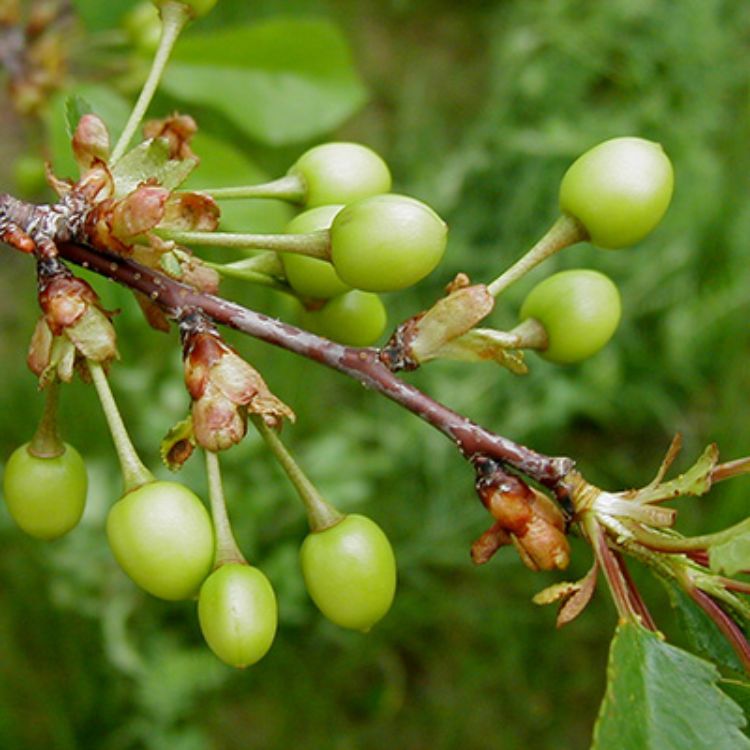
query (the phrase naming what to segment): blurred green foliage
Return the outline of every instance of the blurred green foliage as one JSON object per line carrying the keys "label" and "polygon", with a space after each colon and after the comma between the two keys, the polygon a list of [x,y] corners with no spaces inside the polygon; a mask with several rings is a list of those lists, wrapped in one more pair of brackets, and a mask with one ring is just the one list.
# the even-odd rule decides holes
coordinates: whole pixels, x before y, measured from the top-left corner
{"label": "blurred green foliage", "polygon": [[[354,67],[336,74],[349,88],[348,103],[330,120],[340,89],[327,98],[305,94],[304,112],[287,114],[317,125],[280,135],[246,127],[209,99],[192,109],[204,131],[195,146],[206,162],[194,185],[278,176],[310,144],[295,137],[355,139],[377,148],[392,166],[397,189],[432,203],[452,227],[446,263],[417,289],[386,300],[393,324],[429,304],[457,271],[466,271],[477,281],[489,281],[539,236],[555,216],[557,184],[568,163],[595,142],[617,135],[638,135],[662,142],[675,164],[675,201],[662,226],[637,248],[612,253],[577,245],[508,291],[492,317],[495,326],[511,326],[526,290],[551,270],[589,265],[609,273],[623,292],[624,323],[613,343],[585,365],[560,369],[530,355],[531,374],[519,379],[490,365],[433,364],[408,378],[445,403],[498,431],[548,453],[574,456],[589,479],[614,489],[648,482],[675,431],[683,433],[686,466],[706,443],[717,440],[726,459],[748,454],[750,444],[748,348],[750,197],[748,50],[750,5],[729,0],[610,0],[506,0],[454,3],[437,0],[316,0],[305,2],[219,0],[216,11],[191,29],[189,45],[200,48],[202,35],[257,22],[321,27],[348,40]],[[225,456],[226,486],[238,538],[249,559],[267,571],[279,594],[281,630],[268,658],[238,674],[220,664],[201,643],[193,603],[165,604],[138,592],[115,567],[104,540],[103,519],[121,487],[114,455],[91,387],[76,382],[63,393],[64,436],[86,454],[92,477],[89,505],[80,529],[49,546],[22,538],[4,511],[0,515],[0,748],[194,750],[407,748],[411,750],[586,748],[604,685],[606,652],[616,618],[605,593],[569,628],[556,634],[551,611],[534,607],[531,595],[562,576],[529,573],[508,549],[482,569],[471,568],[467,548],[489,521],[473,496],[471,472],[446,439],[345,378],[235,334],[231,339],[264,374],[272,389],[298,412],[298,423],[285,429],[285,439],[326,495],[342,509],[368,513],[389,532],[400,564],[400,587],[392,614],[367,637],[339,631],[321,620],[304,593],[296,557],[306,524],[288,483],[254,436]],[[122,309],[117,321],[122,357],[111,378],[136,444],[154,466],[160,437],[187,410],[176,338],[148,330],[127,292],[93,279],[108,307]],[[1,456],[29,437],[43,405],[22,359],[36,317],[33,271],[27,259],[5,251],[0,279]],[[71,88],[85,80],[91,100],[117,121],[146,66],[111,30],[132,4],[77,0],[86,30],[73,39]],[[0,189],[15,191],[12,166],[18,154],[50,155],[64,175],[61,96],[52,101],[44,125],[14,118],[7,103],[1,108]],[[746,516],[747,480],[740,479],[680,508],[682,530],[713,530]],[[288,215],[281,206],[234,205],[225,223],[266,231],[282,225]],[[676,644],[685,641],[660,587],[637,573],[664,629]],[[226,294],[267,312],[288,317],[289,301],[230,284]],[[175,84],[154,103],[158,115],[185,105]],[[570,579],[585,573],[590,553],[575,540]],[[185,481],[205,492],[200,462],[194,458],[183,471]],[[237,102],[237,112],[253,110],[250,98]]]}

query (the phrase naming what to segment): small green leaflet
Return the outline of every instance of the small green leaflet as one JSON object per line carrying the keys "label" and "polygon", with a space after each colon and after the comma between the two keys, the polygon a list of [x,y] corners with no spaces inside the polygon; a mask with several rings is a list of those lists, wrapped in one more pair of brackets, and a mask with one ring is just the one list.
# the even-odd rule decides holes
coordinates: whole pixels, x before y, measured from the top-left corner
{"label": "small green leaflet", "polygon": [[633,623],[620,624],[611,645],[608,669],[608,685],[594,732],[592,750],[750,750],[750,740],[742,731],[746,724],[742,709],[719,689],[720,674],[712,664],[665,642],[657,635]]}
{"label": "small green leaflet", "polygon": [[141,143],[123,156],[112,168],[112,175],[115,182],[115,197],[123,197],[148,180],[156,180],[162,187],[172,190],[182,184],[197,165],[199,159],[170,160],[168,143],[162,139],[153,139]]}

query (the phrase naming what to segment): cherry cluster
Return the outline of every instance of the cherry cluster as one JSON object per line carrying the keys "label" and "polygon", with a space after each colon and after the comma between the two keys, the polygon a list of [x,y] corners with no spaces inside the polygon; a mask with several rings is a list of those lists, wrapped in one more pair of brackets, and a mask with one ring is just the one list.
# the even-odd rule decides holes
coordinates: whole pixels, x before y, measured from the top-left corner
{"label": "cherry cluster", "polygon": [[[261,184],[187,191],[179,187],[199,162],[189,145],[197,124],[183,114],[144,123],[144,141],[129,149],[155,87],[159,69],[184,23],[211,10],[212,0],[156,1],[164,25],[153,71],[118,142],[111,148],[106,125],[93,113],[81,113],[74,125],[72,147],[81,171],[78,181],[48,178],[61,199],[51,206],[34,206],[0,195],[0,240],[36,258],[42,316],[34,332],[28,362],[47,395],[45,412],[34,436],[8,459],[3,479],[5,502],[18,527],[38,539],[53,540],[75,528],[83,513],[87,491],[86,468],[78,452],[60,438],[56,420],[57,390],[77,373],[95,386],[117,450],[125,488],[109,512],[105,531],[114,558],[125,573],[147,593],[171,601],[197,597],[199,623],[208,645],[226,663],[240,667],[257,662],[269,650],[277,629],[277,600],[265,574],[245,559],[232,533],[222,486],[218,454],[240,443],[252,424],[286,472],[307,513],[311,531],[300,546],[300,566],[309,595],[324,615],[339,626],[366,632],[388,612],[396,589],[396,558],[384,532],[369,517],[342,514],[318,492],[279,437],[282,422],[295,419],[293,410],[273,394],[259,373],[219,335],[218,323],[236,326],[250,316],[271,341],[353,375],[431,422],[454,440],[477,473],[477,491],[493,523],[472,549],[475,562],[484,563],[503,545],[513,545],[530,569],[564,569],[570,560],[567,536],[573,520],[579,522],[607,572],[614,553],[600,540],[606,532],[623,534],[620,520],[633,510],[588,484],[574,471],[572,460],[545,457],[486,431],[426,397],[394,374],[440,359],[495,362],[520,375],[528,369],[523,352],[533,350],[552,362],[572,365],[596,354],[612,338],[622,315],[617,285],[599,271],[578,268],[551,275],[531,289],[520,307],[518,324],[508,332],[478,325],[492,314],[496,299],[513,283],[558,251],[583,240],[609,250],[638,243],[658,225],[669,205],[673,187],[672,165],[660,145],[635,137],[613,138],[585,152],[566,172],[560,185],[560,217],[528,252],[489,283],[476,283],[459,273],[435,304],[399,325],[382,348],[372,349],[387,327],[382,296],[419,283],[438,266],[447,248],[448,227],[432,208],[415,198],[392,193],[391,170],[372,149],[356,143],[326,143],[307,150],[280,178]],[[157,480],[136,455],[105,376],[118,354],[113,323],[91,286],[72,275],[62,259],[82,263],[131,287],[151,326],[167,330],[176,323],[181,339],[189,415],[169,431],[160,448],[166,465],[177,470],[198,447],[205,453],[210,509],[192,491],[177,482]],[[279,235],[221,232],[219,200],[285,199],[301,210]],[[215,295],[224,276],[273,288],[301,302],[300,329],[269,321]],[[242,259],[221,265],[196,253],[212,247],[237,248]],[[671,522],[653,512],[646,519],[657,526]],[[621,614],[627,616],[633,602],[622,593]],[[568,601],[581,587],[560,595]]]}

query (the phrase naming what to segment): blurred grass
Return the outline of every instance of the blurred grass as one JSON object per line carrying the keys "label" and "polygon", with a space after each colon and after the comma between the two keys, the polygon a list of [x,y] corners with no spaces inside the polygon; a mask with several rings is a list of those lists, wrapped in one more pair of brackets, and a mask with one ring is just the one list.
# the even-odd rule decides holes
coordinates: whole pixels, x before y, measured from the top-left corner
{"label": "blurred grass", "polygon": [[[296,566],[296,550],[306,526],[287,484],[255,438],[226,455],[227,492],[242,548],[268,573],[279,593],[282,629],[268,658],[241,674],[223,667],[202,647],[191,603],[165,605],[136,592],[113,565],[101,532],[106,509],[121,489],[108,437],[90,388],[77,382],[63,396],[65,436],[87,455],[93,476],[90,503],[81,528],[64,540],[45,546],[21,538],[4,512],[0,518],[0,747],[204,750],[397,748],[443,750],[586,748],[603,688],[606,648],[616,618],[603,591],[579,621],[557,634],[552,613],[530,604],[532,594],[562,576],[529,573],[508,549],[481,570],[470,567],[467,550],[488,521],[472,496],[471,474],[450,445],[427,427],[340,376],[252,341],[231,337],[300,417],[285,437],[324,492],[343,509],[369,513],[390,533],[400,563],[400,590],[392,614],[366,638],[336,630],[319,619],[306,598]],[[518,304],[531,284],[555,268],[590,265],[611,274],[622,290],[625,315],[621,331],[607,350],[580,367],[559,369],[533,358],[531,375],[519,380],[491,366],[432,365],[409,379],[472,418],[544,452],[574,456],[589,479],[614,489],[650,480],[675,430],[684,434],[684,467],[706,443],[717,440],[727,460],[748,453],[750,235],[748,77],[749,4],[724,0],[613,0],[605,4],[568,0],[447,3],[436,0],[295,2],[222,0],[208,25],[288,13],[325,15],[344,28],[371,96],[368,106],[332,136],[365,141],[378,148],[393,167],[397,188],[433,203],[452,225],[445,265],[417,289],[387,300],[394,323],[428,304],[457,270],[488,281],[537,238],[555,216],[557,184],[567,164],[588,146],[613,135],[636,134],[662,142],[675,163],[678,189],[664,225],[639,247],[619,253],[575,247],[510,290],[492,317],[497,327],[512,325]],[[185,410],[176,342],[145,329],[130,298],[112,285],[95,282],[108,306],[123,309],[118,321],[122,362],[113,369],[113,383],[136,442],[153,465],[160,436]],[[26,260],[5,252],[0,276],[1,456],[29,437],[42,406],[22,359],[35,317],[32,272]],[[740,479],[697,501],[681,501],[681,528],[713,530],[747,515],[747,480]],[[12,120],[3,106],[2,190],[13,188],[6,165],[23,145],[39,148],[33,125]],[[270,171],[279,171],[304,148],[269,150],[235,140]],[[660,622],[677,643],[681,640],[659,588],[644,579]],[[284,304],[231,287],[249,304],[282,314]],[[568,578],[584,574],[590,557],[578,544]],[[199,462],[190,462],[184,479],[203,492]]]}

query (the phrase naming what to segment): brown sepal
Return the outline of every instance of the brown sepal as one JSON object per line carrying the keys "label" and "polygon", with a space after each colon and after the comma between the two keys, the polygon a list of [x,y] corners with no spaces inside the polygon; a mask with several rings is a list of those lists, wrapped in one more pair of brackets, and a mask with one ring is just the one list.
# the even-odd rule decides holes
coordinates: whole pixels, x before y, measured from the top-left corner
{"label": "brown sepal", "polygon": [[215,294],[219,291],[221,277],[219,273],[199,259],[191,254],[180,252],[180,269],[181,271],[180,280],[187,284],[204,293]]}
{"label": "brown sepal", "polygon": [[556,625],[560,628],[571,622],[580,615],[590,602],[596,588],[598,573],[598,563],[596,560],[584,578],[577,582],[575,591],[569,596],[564,599],[559,608]]}
{"label": "brown sepal", "polygon": [[473,461],[477,472],[476,490],[481,500],[496,521],[497,528],[493,527],[495,535],[501,529],[506,531],[525,565],[533,570],[564,569],[569,564],[570,549],[565,533],[565,522],[562,512],[546,495],[531,487],[519,477],[508,473],[496,462],[490,459],[479,457]]}
{"label": "brown sepal", "polygon": [[192,327],[183,322],[184,352],[184,366],[186,386],[193,400],[192,411],[194,435],[197,443],[209,450],[223,450],[240,441],[246,433],[247,412],[261,415],[270,426],[278,426],[283,418],[295,419],[292,410],[271,393],[260,374],[239,356],[237,352],[223,341],[216,331],[205,320],[191,321]]}
{"label": "brown sepal", "polygon": [[499,521],[495,521],[472,545],[471,550],[471,554],[472,562],[476,565],[481,565],[487,563],[501,547],[511,544],[511,538],[510,536]]}
{"label": "brown sepal", "polygon": [[66,328],[75,324],[81,317],[89,306],[98,304],[98,298],[92,287],[86,282],[71,275],[64,274],[41,280],[39,291],[39,303],[51,330],[54,335],[60,335]]}
{"label": "brown sepal", "polygon": [[560,602],[557,617],[557,627],[561,628],[579,616],[591,600],[596,587],[599,565],[595,559],[593,565],[584,577],[575,582],[562,582],[554,584],[537,593],[533,598],[534,603],[540,605],[547,605]]}
{"label": "brown sepal", "polygon": [[74,184],[72,180],[59,178],[53,172],[51,163],[47,161],[45,163],[45,178],[48,185],[59,197],[63,197],[69,193],[72,189]]}
{"label": "brown sepal", "polygon": [[213,198],[205,194],[188,192],[173,194],[164,207],[164,213],[159,225],[160,227],[178,231],[213,231],[218,228],[220,217],[220,208]]}
{"label": "brown sepal", "polygon": [[72,148],[77,162],[82,172],[91,168],[97,161],[106,163],[109,157],[110,143],[108,130],[102,119],[95,114],[87,113],[80,118],[72,138]]}
{"label": "brown sepal", "polygon": [[169,146],[169,158],[182,160],[197,158],[190,146],[191,137],[197,132],[197,124],[191,116],[176,113],[166,118],[147,121],[142,128],[146,139],[157,138],[165,139]]}
{"label": "brown sepal", "polygon": [[165,205],[170,194],[167,189],[154,185],[142,185],[114,205],[112,212],[111,226],[112,232],[117,239],[127,242],[147,232],[157,226],[163,220]]}
{"label": "brown sepal", "polygon": [[134,291],[133,294],[149,326],[156,330],[163,332],[169,332],[171,327],[168,319],[162,309],[147,296],[140,292]]}

